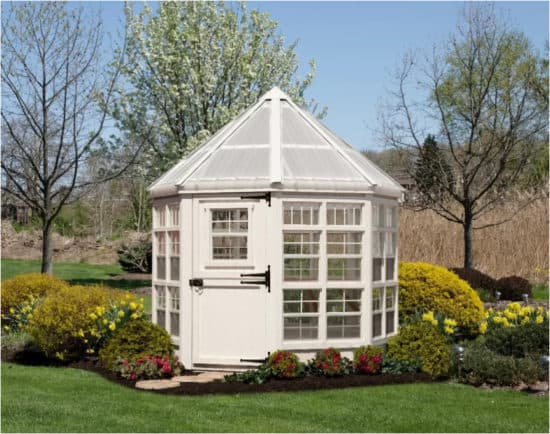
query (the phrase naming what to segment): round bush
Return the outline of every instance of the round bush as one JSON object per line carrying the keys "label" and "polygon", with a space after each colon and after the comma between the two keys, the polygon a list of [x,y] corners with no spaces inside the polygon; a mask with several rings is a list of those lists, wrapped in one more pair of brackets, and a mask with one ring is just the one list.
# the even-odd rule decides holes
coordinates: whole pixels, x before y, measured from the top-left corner
{"label": "round bush", "polygon": [[300,373],[301,367],[298,356],[290,351],[277,350],[270,355],[268,361],[268,365],[270,368],[273,375],[278,378],[285,378],[289,379],[298,377]]}
{"label": "round bush", "polygon": [[149,356],[173,356],[174,346],[171,341],[171,337],[166,330],[143,319],[134,320],[129,322],[123,326],[108,340],[106,344],[99,352],[100,359],[104,366],[109,369],[114,369],[118,358],[133,360]]}
{"label": "round bush", "polygon": [[523,293],[532,296],[532,287],[529,281],[519,276],[511,276],[507,277],[503,277],[497,281],[497,287],[501,294],[501,299],[505,300],[516,301],[521,301]]}
{"label": "round bush", "polygon": [[459,276],[458,277],[467,282],[471,287],[479,292],[484,289],[493,298],[497,289],[497,280],[490,276],[478,270],[465,268],[451,268],[450,270]]}
{"label": "round bush", "polygon": [[446,268],[425,263],[404,263],[399,264],[399,302],[400,314],[406,317],[411,317],[418,312],[433,311],[441,314],[456,321],[458,325],[464,332],[474,335],[478,333],[479,325],[484,318],[484,309],[478,294],[468,284]]}
{"label": "round bush", "polygon": [[309,373],[310,371],[312,375],[327,376],[334,376],[343,375],[347,364],[345,358],[342,358],[341,353],[337,350],[333,348],[327,348],[317,352],[315,357],[308,362]]}
{"label": "round bush", "polygon": [[3,315],[8,314],[11,309],[17,309],[18,306],[32,298],[40,298],[45,296],[50,293],[54,293],[63,288],[67,288],[68,284],[62,280],[46,274],[36,273],[30,273],[28,274],[22,274],[2,282],[1,289],[1,311]]}
{"label": "round bush", "polygon": [[385,355],[390,359],[400,361],[413,362],[420,361],[422,371],[434,376],[438,376],[446,374],[449,370],[450,356],[450,350],[446,338],[438,331],[437,327],[425,321],[418,321],[400,328],[399,333],[388,340],[388,349]]}
{"label": "round bush", "polygon": [[125,296],[120,292],[101,286],[82,286],[78,285],[61,287],[57,291],[49,293],[41,305],[37,307],[28,323],[27,330],[34,338],[38,347],[50,358],[67,359],[81,358],[88,346],[85,333],[95,327],[96,320],[90,315],[99,306],[108,306],[113,303],[119,302]]}

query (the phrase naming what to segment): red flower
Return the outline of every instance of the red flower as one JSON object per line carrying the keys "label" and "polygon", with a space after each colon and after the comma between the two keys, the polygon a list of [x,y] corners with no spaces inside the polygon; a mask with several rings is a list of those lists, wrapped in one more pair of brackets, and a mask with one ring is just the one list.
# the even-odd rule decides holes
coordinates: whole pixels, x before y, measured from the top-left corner
{"label": "red flower", "polygon": [[133,373],[130,375],[130,380],[132,380],[132,381],[136,379],[136,375],[137,374]]}

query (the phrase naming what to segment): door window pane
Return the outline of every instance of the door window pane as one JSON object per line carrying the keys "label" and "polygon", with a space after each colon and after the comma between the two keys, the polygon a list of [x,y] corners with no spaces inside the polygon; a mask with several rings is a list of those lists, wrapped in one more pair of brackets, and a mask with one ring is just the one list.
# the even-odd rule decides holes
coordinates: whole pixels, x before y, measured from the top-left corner
{"label": "door window pane", "polygon": [[212,259],[217,260],[238,260],[247,259],[248,255],[248,209],[244,208],[236,209],[211,209],[211,216],[212,248]]}

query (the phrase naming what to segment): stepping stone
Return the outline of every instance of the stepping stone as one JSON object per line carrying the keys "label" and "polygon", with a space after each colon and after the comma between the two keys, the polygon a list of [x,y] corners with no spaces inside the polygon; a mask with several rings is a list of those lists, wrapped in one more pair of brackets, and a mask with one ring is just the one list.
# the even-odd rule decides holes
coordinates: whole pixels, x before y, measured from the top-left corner
{"label": "stepping stone", "polygon": [[144,380],[136,382],[135,387],[139,389],[150,390],[158,390],[172,388],[180,386],[180,382],[175,381],[168,379],[163,380]]}
{"label": "stepping stone", "polygon": [[207,383],[212,382],[218,380],[223,380],[225,375],[228,373],[222,372],[218,372],[203,372],[196,375],[191,375],[177,376],[172,378],[173,381],[177,381],[181,383],[191,382],[198,383]]}

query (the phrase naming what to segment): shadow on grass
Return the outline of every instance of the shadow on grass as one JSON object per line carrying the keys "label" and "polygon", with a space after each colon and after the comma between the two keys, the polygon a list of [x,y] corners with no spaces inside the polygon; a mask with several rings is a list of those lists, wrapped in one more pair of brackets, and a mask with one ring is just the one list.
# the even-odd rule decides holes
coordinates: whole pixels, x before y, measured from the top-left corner
{"label": "shadow on grass", "polygon": [[71,279],[67,281],[73,285],[103,285],[108,286],[112,288],[125,290],[129,290],[137,288],[146,287],[151,287],[151,280],[140,280],[118,279],[111,279],[89,278],[84,278],[82,279]]}

